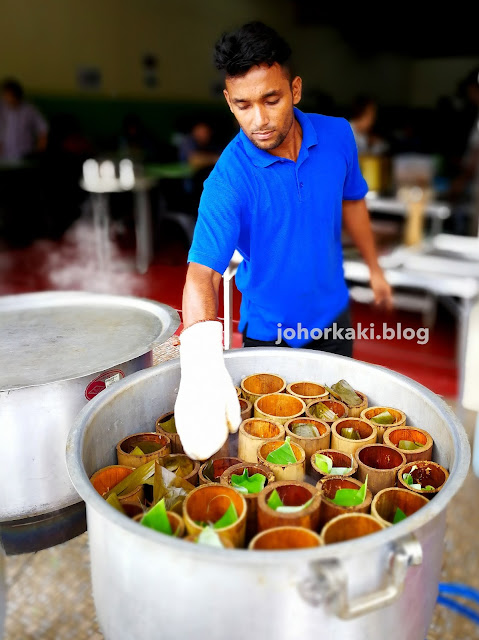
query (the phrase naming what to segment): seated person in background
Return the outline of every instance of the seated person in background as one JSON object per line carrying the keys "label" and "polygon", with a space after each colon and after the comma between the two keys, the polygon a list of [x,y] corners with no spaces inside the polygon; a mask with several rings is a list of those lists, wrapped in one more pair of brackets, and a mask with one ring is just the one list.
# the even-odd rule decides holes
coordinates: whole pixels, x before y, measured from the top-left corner
{"label": "seated person in background", "polygon": [[384,140],[372,133],[377,116],[377,105],[373,99],[365,96],[358,96],[353,104],[351,111],[351,117],[349,121],[354,135],[359,154],[370,154],[379,155],[387,151],[387,145]]}
{"label": "seated person in background", "polygon": [[210,124],[204,121],[199,121],[194,124],[189,134],[184,137],[179,150],[179,157],[181,162],[187,162],[195,170],[202,169],[207,167],[212,168],[218,159],[222,151],[216,143],[214,139],[214,133]]}
{"label": "seated person in background", "polygon": [[41,152],[45,150],[47,145],[48,124],[38,110],[31,104],[25,101],[23,88],[16,80],[10,79],[5,81],[2,86],[2,99],[0,103],[0,161],[15,162],[23,159],[34,152]]}

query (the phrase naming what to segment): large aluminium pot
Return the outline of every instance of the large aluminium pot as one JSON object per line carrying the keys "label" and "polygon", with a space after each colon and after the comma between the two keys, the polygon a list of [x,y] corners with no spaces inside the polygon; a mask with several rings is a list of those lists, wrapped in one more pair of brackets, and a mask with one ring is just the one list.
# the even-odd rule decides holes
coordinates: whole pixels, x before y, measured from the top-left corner
{"label": "large aluminium pot", "polygon": [[8,554],[35,551],[69,539],[85,530],[85,507],[70,482],[65,461],[65,449],[67,436],[77,414],[95,395],[120,379],[152,365],[152,346],[169,338],[179,325],[179,317],[175,310],[165,305],[140,298],[76,292],[46,292],[0,297],[0,422],[2,439],[0,458],[0,544]]}
{"label": "large aluminium pot", "polygon": [[6,614],[6,596],[5,573],[5,569],[4,554],[0,549],[0,638],[4,637],[3,636],[4,626]]}
{"label": "large aluminium pot", "polygon": [[451,471],[449,479],[442,491],[422,509],[399,524],[363,538],[317,548],[284,552],[215,549],[170,538],[138,525],[109,506],[93,489],[88,478],[94,471],[113,462],[115,444],[128,434],[151,429],[157,417],[173,408],[181,375],[177,359],[128,378],[90,403],[78,417],[68,439],[67,464],[74,485],[86,503],[93,590],[98,619],[106,640],[128,640],[135,638],[173,640],[181,636],[213,640],[255,638],[286,640],[292,638],[337,637],[343,640],[404,640],[424,640],[437,597],[445,528],[446,507],[462,485],[469,465],[470,451],[465,432],[450,409],[440,398],[414,381],[385,369],[339,356],[311,351],[276,348],[256,348],[229,351],[224,358],[236,386],[244,376],[260,371],[280,374],[289,382],[306,379],[329,383],[344,378],[367,395],[373,405],[393,404],[406,412],[409,424],[425,427],[434,439],[434,459]]}

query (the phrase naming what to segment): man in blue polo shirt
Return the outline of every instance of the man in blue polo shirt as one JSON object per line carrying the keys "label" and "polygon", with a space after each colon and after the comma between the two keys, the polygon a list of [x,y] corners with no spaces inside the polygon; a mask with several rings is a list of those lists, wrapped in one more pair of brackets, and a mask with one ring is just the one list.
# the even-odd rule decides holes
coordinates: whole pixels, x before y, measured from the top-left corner
{"label": "man in blue polo shirt", "polygon": [[[236,431],[241,420],[234,387],[223,363],[221,323],[217,321],[218,291],[221,278],[236,248],[244,258],[238,269],[235,282],[242,293],[241,322],[245,346],[274,345],[314,348],[352,355],[352,340],[345,340],[338,329],[349,327],[348,293],[343,274],[341,239],[341,229],[344,225],[370,268],[372,289],[378,304],[391,305],[391,290],[379,266],[364,198],[368,189],[359,169],[356,146],[350,124],[344,119],[303,113],[295,107],[301,99],[301,78],[292,74],[290,64],[291,49],[274,30],[261,23],[250,23],[222,37],[215,47],[216,66],[225,72],[225,99],[242,129],[225,150],[205,183],[193,242],[188,258],[190,264],[183,296],[183,330],[180,351],[182,376],[175,411],[176,423],[186,454],[204,460],[221,447],[230,431]],[[190,413],[191,405],[195,407],[193,424]],[[214,389],[215,403],[209,400]]]}

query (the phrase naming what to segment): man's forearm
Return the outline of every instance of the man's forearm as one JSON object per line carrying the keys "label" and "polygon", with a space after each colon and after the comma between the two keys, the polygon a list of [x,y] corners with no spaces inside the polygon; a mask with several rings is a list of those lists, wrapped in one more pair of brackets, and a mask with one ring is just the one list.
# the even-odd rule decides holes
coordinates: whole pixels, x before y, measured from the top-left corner
{"label": "man's forearm", "polygon": [[219,286],[222,275],[205,266],[194,263],[190,263],[183,293],[183,319],[184,329],[197,322],[204,320],[213,320],[217,318],[218,310],[218,296]]}
{"label": "man's forearm", "polygon": [[344,227],[351,237],[352,241],[359,250],[364,260],[372,272],[381,270],[378,261],[376,248],[368,211],[364,199],[357,201],[343,201],[343,219]]}

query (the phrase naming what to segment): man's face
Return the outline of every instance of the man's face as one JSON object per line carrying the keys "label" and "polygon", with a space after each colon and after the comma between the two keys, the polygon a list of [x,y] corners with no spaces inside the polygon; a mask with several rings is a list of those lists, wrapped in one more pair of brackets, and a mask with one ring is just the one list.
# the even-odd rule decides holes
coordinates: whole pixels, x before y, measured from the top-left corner
{"label": "man's face", "polygon": [[8,105],[8,107],[14,108],[14,107],[18,106],[19,102],[17,98],[13,92],[8,89],[4,89],[2,93],[2,98],[4,102]]}
{"label": "man's face", "polygon": [[270,67],[265,64],[253,67],[244,76],[232,77],[227,77],[224,95],[232,112],[246,135],[256,147],[267,151],[275,149],[281,145],[290,131],[294,118],[293,106],[299,102],[301,97],[301,79],[297,76],[290,82],[287,72],[276,62]]}

